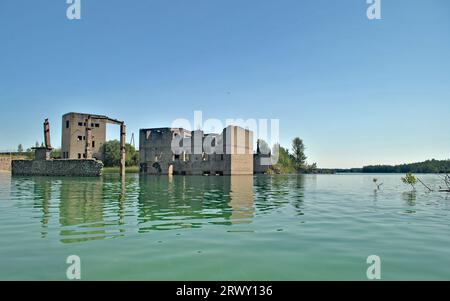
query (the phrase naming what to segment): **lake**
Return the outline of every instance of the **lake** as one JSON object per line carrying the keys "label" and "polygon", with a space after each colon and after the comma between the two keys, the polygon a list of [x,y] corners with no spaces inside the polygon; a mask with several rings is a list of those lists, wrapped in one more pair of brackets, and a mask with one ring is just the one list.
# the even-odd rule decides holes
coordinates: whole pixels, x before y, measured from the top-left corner
{"label": "lake", "polygon": [[[401,175],[378,175],[356,174],[331,175],[202,177],[190,176],[157,177],[128,174],[125,181],[114,175],[106,175],[100,178],[78,178],[12,177],[7,173],[0,173],[0,280],[66,280],[67,256],[76,255],[81,258],[82,280],[367,280],[367,256],[376,255],[381,258],[382,280],[450,280],[450,193],[427,192],[419,183],[416,193],[400,181]],[[420,175],[423,181],[434,188],[443,184],[436,175]],[[374,176],[384,183],[379,191],[375,191]]]}

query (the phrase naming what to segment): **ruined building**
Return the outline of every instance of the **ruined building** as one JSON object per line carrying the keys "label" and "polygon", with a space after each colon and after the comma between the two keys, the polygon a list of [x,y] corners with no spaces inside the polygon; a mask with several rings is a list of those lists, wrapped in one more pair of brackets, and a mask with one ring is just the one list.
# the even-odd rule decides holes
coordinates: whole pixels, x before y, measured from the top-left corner
{"label": "ruined building", "polygon": [[121,176],[125,176],[125,155],[126,127],[124,122],[119,120],[110,118],[106,116],[100,115],[77,113],[72,113],[63,114],[62,123],[62,140],[61,155],[62,159],[84,159],[89,160],[93,159],[103,161],[104,159],[104,153],[103,146],[106,141],[106,124],[114,124],[120,126],[120,172]]}
{"label": "ruined building", "polygon": [[102,146],[106,141],[106,130],[107,118],[106,116],[94,115],[79,113],[72,113],[74,112],[63,115],[62,120],[62,134],[61,157],[63,159],[86,159],[86,122],[90,116],[91,122],[90,126],[92,134],[91,147],[92,157],[99,160],[103,160]]}
{"label": "ruined building", "polygon": [[52,159],[51,155],[52,149],[50,141],[50,125],[47,118],[44,123],[44,132],[45,146],[33,148],[35,152],[35,160],[12,160],[11,171],[13,176],[100,176],[102,172],[103,162],[90,158],[84,160],[56,159]]}
{"label": "ruined building", "polygon": [[145,174],[176,175],[253,175],[253,132],[236,126],[229,126],[223,130],[222,134],[206,134],[202,131],[190,131],[180,128],[166,128],[140,129],[140,171]]}

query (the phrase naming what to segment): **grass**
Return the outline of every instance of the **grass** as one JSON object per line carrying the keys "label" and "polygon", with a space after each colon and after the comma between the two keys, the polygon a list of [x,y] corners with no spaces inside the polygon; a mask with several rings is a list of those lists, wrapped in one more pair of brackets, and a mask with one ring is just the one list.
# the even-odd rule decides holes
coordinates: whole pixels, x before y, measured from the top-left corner
{"label": "grass", "polygon": [[[120,169],[119,167],[104,167],[103,170],[103,174],[108,174],[119,173]],[[139,167],[137,166],[127,166],[126,169],[126,173],[139,173]]]}

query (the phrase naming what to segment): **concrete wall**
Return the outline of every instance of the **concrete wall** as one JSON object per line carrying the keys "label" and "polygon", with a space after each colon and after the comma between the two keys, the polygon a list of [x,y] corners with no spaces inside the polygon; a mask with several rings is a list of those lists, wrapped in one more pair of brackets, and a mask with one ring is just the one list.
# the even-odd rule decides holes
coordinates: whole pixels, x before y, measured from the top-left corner
{"label": "concrete wall", "polygon": [[[183,129],[164,128],[152,129],[144,129],[140,131],[140,154],[141,172],[149,174],[162,175],[172,174],[187,175],[219,174],[226,175],[253,175],[253,133],[240,127],[230,126],[225,129],[221,134],[210,134],[206,135],[201,131],[190,132]],[[183,150],[178,153],[174,153],[172,149],[172,144],[174,139]],[[206,140],[208,145],[213,144],[209,150],[205,149],[203,144]],[[207,139],[216,139],[213,143]]]}
{"label": "concrete wall", "polygon": [[101,176],[103,167],[103,163],[101,161],[93,160],[12,160],[12,174],[15,176],[79,176],[83,177],[94,176]]}
{"label": "concrete wall", "polygon": [[[62,118],[62,138],[61,157],[64,159],[77,159],[82,158],[85,153],[85,142],[86,130],[85,121],[89,116],[88,114],[74,113],[67,113]],[[94,144],[94,147],[91,146],[93,157],[99,160],[103,160],[102,147],[106,141],[106,121],[102,119],[91,118],[92,140]],[[68,158],[65,158],[64,154],[68,153]],[[77,138],[81,136],[81,141]]]}
{"label": "concrete wall", "polygon": [[271,166],[272,165],[264,165],[261,163],[266,163],[266,161],[271,160],[271,156],[269,155],[255,154],[253,158],[254,173],[257,174],[263,174],[267,173]]}
{"label": "concrete wall", "polygon": [[11,158],[9,157],[0,157],[0,171],[10,171],[11,169]]}
{"label": "concrete wall", "polygon": [[0,171],[11,171],[11,164],[12,160],[22,160],[26,159],[26,156],[24,156],[20,153],[12,153],[10,154],[0,154]]}

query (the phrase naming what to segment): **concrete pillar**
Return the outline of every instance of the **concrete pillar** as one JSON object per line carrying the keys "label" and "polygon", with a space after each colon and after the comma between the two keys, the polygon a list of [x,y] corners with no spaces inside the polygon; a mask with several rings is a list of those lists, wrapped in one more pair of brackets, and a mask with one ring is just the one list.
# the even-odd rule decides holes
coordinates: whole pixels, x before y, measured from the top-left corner
{"label": "concrete pillar", "polygon": [[120,128],[120,174],[123,178],[125,175],[125,165],[126,155],[125,151],[126,137],[126,127],[124,123],[121,123]]}
{"label": "concrete pillar", "polygon": [[44,126],[44,134],[45,146],[47,149],[51,149],[50,134],[50,127],[48,119],[45,119]]}
{"label": "concrete pillar", "polygon": [[92,121],[90,117],[88,117],[85,122],[86,122],[86,126],[85,141],[85,159],[92,159],[92,147],[91,149],[92,141],[92,132],[91,123]]}

